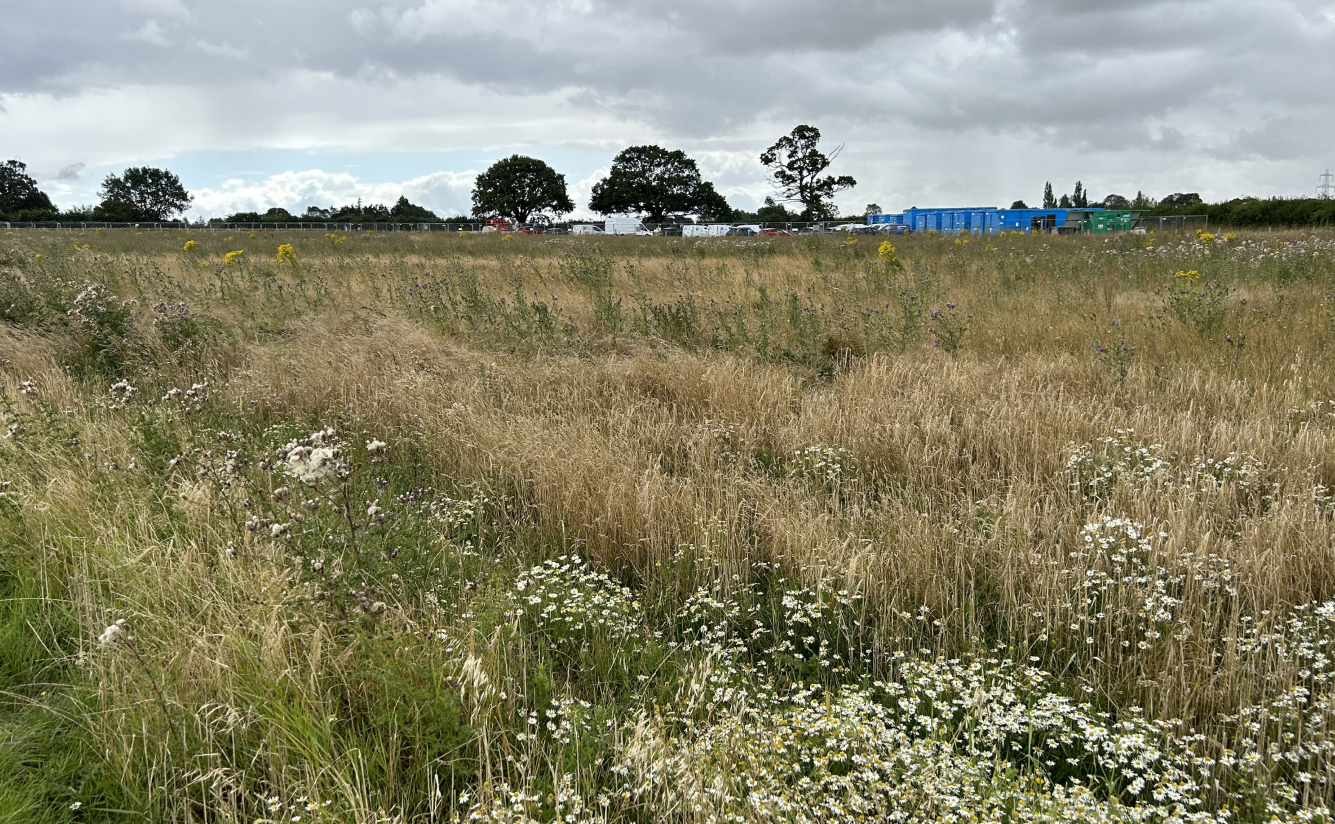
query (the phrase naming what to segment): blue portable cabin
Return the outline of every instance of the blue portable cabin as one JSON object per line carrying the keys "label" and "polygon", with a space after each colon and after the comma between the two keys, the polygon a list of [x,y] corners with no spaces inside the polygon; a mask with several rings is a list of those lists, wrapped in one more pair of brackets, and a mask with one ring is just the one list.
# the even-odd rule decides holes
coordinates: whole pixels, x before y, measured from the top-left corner
{"label": "blue portable cabin", "polygon": [[936,231],[945,234],[971,233],[976,234],[994,234],[1007,231],[1034,232],[1045,232],[1065,227],[1072,212],[1079,212],[1083,218],[1096,209],[1075,209],[1063,208],[1041,209],[999,209],[995,207],[972,207],[968,208],[954,208],[910,209],[901,214],[880,214],[867,216],[868,225],[886,224],[902,226],[913,232]]}

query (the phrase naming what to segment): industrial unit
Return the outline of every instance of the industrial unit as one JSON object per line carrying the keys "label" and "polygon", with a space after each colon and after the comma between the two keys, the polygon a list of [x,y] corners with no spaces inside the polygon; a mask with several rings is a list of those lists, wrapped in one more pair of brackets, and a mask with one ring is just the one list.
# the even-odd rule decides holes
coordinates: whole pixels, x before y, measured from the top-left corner
{"label": "industrial unit", "polygon": [[877,214],[867,216],[867,225],[903,227],[903,231],[920,232],[934,231],[943,234],[995,234],[1008,231],[1066,233],[1086,232],[1098,234],[1133,230],[1141,212],[1125,210],[1108,210],[1100,208],[1001,209],[994,207],[910,209],[900,214]]}

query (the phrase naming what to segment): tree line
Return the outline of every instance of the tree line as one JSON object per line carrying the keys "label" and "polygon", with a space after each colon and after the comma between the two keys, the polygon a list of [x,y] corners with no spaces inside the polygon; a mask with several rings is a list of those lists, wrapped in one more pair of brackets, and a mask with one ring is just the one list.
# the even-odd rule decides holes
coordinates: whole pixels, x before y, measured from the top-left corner
{"label": "tree line", "polygon": [[[775,191],[756,212],[735,211],[711,182],[704,179],[695,160],[682,151],[652,145],[630,146],[616,155],[607,176],[594,185],[588,207],[601,215],[634,214],[653,224],[689,219],[710,222],[790,222],[834,219],[833,196],[856,185],[852,176],[826,174],[844,147],[822,152],[820,129],[800,124],[758,156]],[[517,154],[494,163],[476,179],[472,195],[472,214],[443,218],[401,196],[393,205],[360,203],[324,208],[313,206],[295,215],[278,206],[263,212],[240,212],[225,217],[224,222],[460,222],[502,218],[518,225],[546,221],[574,211],[565,177],[542,160]],[[151,167],[132,167],[103,179],[98,205],[59,211],[18,159],[0,163],[0,221],[58,221],[160,222],[182,215],[194,199],[173,172]],[[1056,195],[1050,181],[1044,185],[1042,208],[1142,209],[1152,215],[1205,214],[1216,224],[1239,226],[1323,226],[1335,224],[1335,199],[1242,198],[1206,205],[1198,193],[1173,193],[1157,201],[1138,191],[1134,199],[1111,193],[1096,201],[1079,180],[1071,194]],[[865,215],[881,212],[875,203],[866,206]],[[1020,199],[1011,208],[1029,208]]]}
{"label": "tree line", "polygon": [[[815,126],[799,125],[759,156],[781,201],[769,197],[756,213],[734,211],[712,183],[704,179],[695,160],[682,151],[651,145],[631,146],[617,154],[606,177],[594,185],[588,207],[599,215],[635,214],[654,224],[689,218],[718,222],[749,218],[762,221],[819,220],[835,217],[832,199],[839,192],[857,184],[853,177],[824,174],[843,146],[827,153],[820,150],[821,133]],[[392,206],[358,203],[341,207],[310,207],[297,216],[278,206],[263,212],[240,212],[227,216],[224,222],[468,222],[499,217],[518,224],[549,220],[575,210],[564,176],[540,159],[516,154],[498,161],[477,177],[472,194],[472,215],[444,219],[402,197]],[[0,166],[0,220],[151,222],[167,220],[182,214],[193,200],[176,175],[163,169],[136,167],[104,179],[98,206],[59,211],[17,159]],[[798,204],[800,211],[791,211],[783,204]]]}

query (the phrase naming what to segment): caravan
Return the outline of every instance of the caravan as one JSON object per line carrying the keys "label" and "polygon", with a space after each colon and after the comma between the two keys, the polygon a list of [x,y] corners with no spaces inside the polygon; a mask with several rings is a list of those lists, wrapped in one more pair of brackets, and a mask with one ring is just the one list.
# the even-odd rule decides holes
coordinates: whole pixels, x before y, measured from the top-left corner
{"label": "caravan", "polygon": [[717,237],[727,235],[732,227],[725,224],[687,224],[682,226],[682,233],[683,237]]}

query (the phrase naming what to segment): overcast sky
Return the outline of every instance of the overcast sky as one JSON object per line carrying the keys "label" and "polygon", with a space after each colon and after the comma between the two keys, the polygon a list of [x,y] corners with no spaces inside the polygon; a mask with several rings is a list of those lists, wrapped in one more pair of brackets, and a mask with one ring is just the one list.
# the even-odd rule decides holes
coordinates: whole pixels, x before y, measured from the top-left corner
{"label": "overcast sky", "polygon": [[130,165],[156,164],[176,171],[195,196],[194,215],[396,199],[401,194],[442,214],[467,212],[473,175],[516,151],[544,159],[565,175],[582,213],[590,190],[620,148],[648,141],[689,152],[735,207],[753,208],[769,192],[757,155],[799,122],[819,126],[829,146],[846,145],[832,172],[855,175],[859,185],[838,200],[848,213],[874,201],[890,212],[911,206],[1008,205],[1017,198],[1037,202],[1048,179],[1060,194],[1081,179],[1093,195],[1197,191],[1207,198],[1310,194],[1335,153],[1335,0],[862,0],[858,2],[522,0],[60,0],[0,0],[5,32],[0,58],[0,158],[19,157],[61,207],[93,203],[102,177]]}

